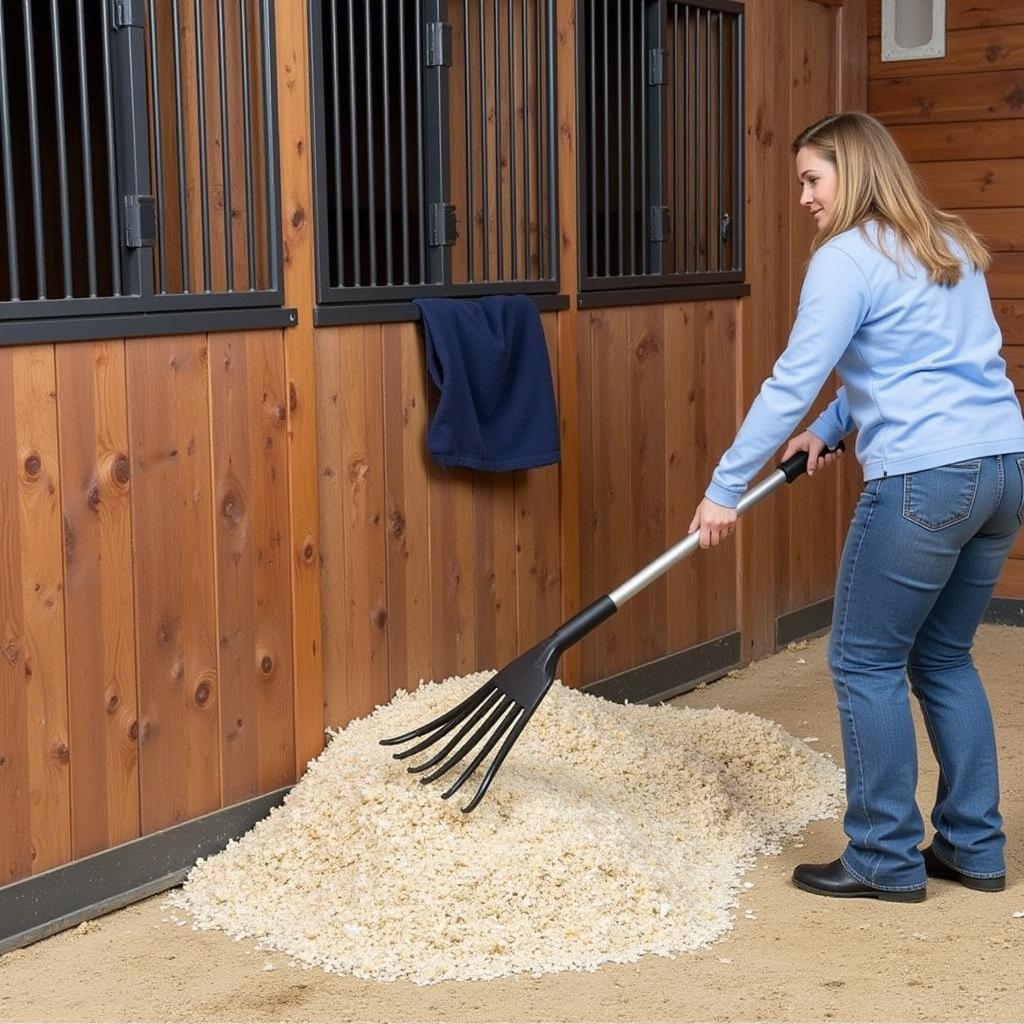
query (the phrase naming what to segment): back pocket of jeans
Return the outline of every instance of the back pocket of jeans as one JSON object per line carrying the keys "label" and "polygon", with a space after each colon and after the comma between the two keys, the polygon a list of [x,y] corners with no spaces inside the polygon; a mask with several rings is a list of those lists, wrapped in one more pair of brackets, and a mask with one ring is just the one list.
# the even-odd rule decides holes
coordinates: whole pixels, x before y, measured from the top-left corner
{"label": "back pocket of jeans", "polygon": [[981,465],[980,461],[969,461],[904,475],[904,491],[903,514],[905,519],[931,531],[942,530],[965,520],[971,515],[978,488]]}

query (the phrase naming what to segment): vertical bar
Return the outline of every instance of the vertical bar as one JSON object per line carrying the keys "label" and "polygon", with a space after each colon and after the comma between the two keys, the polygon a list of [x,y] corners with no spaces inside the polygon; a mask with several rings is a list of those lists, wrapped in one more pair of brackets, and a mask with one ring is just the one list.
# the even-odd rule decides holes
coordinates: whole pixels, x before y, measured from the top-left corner
{"label": "vertical bar", "polygon": [[648,106],[648,21],[645,12],[641,22],[641,133],[641,248],[642,274],[647,274],[648,270],[648,173],[649,165]]}
{"label": "vertical bar", "polygon": [[343,183],[342,177],[341,116],[339,32],[337,13],[338,0],[326,0],[330,5],[330,36],[331,82],[333,113],[333,150],[334,172],[334,220],[335,262],[338,276],[332,284],[344,288],[344,233],[343,220],[344,206],[342,201]]}
{"label": "vertical bar", "polygon": [[694,9],[693,50],[691,61],[691,69],[692,85],[689,91],[692,97],[693,125],[693,151],[691,155],[692,175],[691,205],[688,211],[692,229],[693,243],[693,272],[699,271],[699,219],[697,215],[700,193],[699,156],[699,125],[698,66],[700,18],[700,9]]}
{"label": "vertical bar", "polygon": [[494,126],[495,148],[495,194],[497,227],[498,280],[505,281],[502,187],[501,180],[501,137],[500,40],[499,15],[498,0],[493,0],[493,35],[495,122]]}
{"label": "vertical bar", "polygon": [[[247,0],[239,0],[243,79],[244,152],[246,185],[246,220],[248,288],[251,292],[255,289],[256,269],[255,240],[255,221],[253,213],[254,187],[251,120],[250,69]],[[340,185],[337,194],[337,203],[341,201]],[[337,0],[331,0],[333,5]]]}
{"label": "vertical bar", "polygon": [[606,274],[611,275],[611,247],[610,174],[611,168],[610,145],[609,43],[608,6],[606,1],[603,5],[603,47],[603,90],[604,178],[604,265]]}
{"label": "vertical bar", "polygon": [[63,67],[60,44],[60,20],[57,0],[51,0],[51,37],[53,62],[55,115],[58,152],[58,166],[62,263],[65,299],[72,297],[73,291],[71,260],[71,250],[67,152],[65,137],[66,127],[63,88]]}
{"label": "vertical bar", "polygon": [[185,173],[184,126],[182,82],[181,38],[179,0],[173,0],[172,15],[175,88],[175,105],[177,152],[177,167],[179,194],[178,199],[182,233],[181,249],[182,281],[183,292],[187,293],[191,291],[191,263],[186,178]]}
{"label": "vertical bar", "polygon": [[468,268],[467,281],[474,282],[474,246],[475,224],[473,193],[472,130],[471,39],[471,20],[469,0],[464,0],[463,7],[464,28],[463,35],[464,82],[465,170],[467,193],[467,209],[465,217],[467,228],[467,262]]}
{"label": "vertical bar", "polygon": [[387,0],[381,0],[382,43],[383,47],[381,80],[383,95],[383,117],[382,128],[383,132],[385,240],[385,281],[389,285],[394,283],[393,241],[392,234],[393,229],[391,204],[392,198],[392,170],[390,136],[391,132],[390,113],[389,48]]}
{"label": "vertical bar", "polygon": [[587,103],[590,109],[590,134],[587,157],[590,167],[591,188],[588,203],[591,213],[591,230],[588,248],[591,262],[590,273],[593,277],[599,276],[598,217],[597,190],[597,80],[597,34],[596,30],[597,12],[592,5],[588,5],[590,22],[590,43],[589,52],[590,68],[590,88]]}
{"label": "vertical bar", "polygon": [[616,29],[615,42],[617,66],[616,81],[616,112],[617,188],[617,272],[620,276],[625,273],[623,215],[624,196],[623,175],[623,155],[624,151],[622,130],[623,126],[622,100],[623,96],[622,79],[622,0],[616,0]]}
{"label": "vertical bar", "polygon": [[197,104],[198,114],[198,149],[200,165],[200,203],[203,249],[204,291],[211,292],[211,243],[208,202],[209,196],[208,166],[206,145],[207,135],[205,104],[206,97],[202,17],[202,0],[194,0],[193,8],[196,37]]}
{"label": "vertical bar", "polygon": [[[647,132],[651,156],[648,166],[647,192],[648,200],[642,212],[646,221],[650,216],[650,210],[664,206],[664,104],[663,85],[649,84],[646,91],[651,95],[648,105]],[[663,17],[661,3],[650,4],[646,12],[648,47],[645,53],[645,81],[650,82],[650,53],[663,48],[663,36],[668,16]],[[664,253],[665,243],[651,238],[648,249],[648,268],[650,273],[660,275],[664,273]]]}
{"label": "vertical bar", "polygon": [[264,165],[267,181],[265,214],[267,218],[267,260],[270,273],[269,290],[278,293],[281,288],[281,274],[282,242],[280,230],[280,174],[275,141],[278,137],[278,124],[276,78],[276,46],[272,0],[261,0],[261,60],[263,99],[263,141]]}
{"label": "vertical bar", "polygon": [[674,224],[676,228],[673,242],[674,260],[674,269],[678,274],[682,261],[682,249],[678,227],[684,222],[679,199],[680,159],[680,136],[678,114],[679,110],[678,85],[678,75],[679,65],[683,63],[678,58],[680,52],[679,5],[673,5],[672,14],[672,51],[675,58],[673,62],[672,99],[670,122],[673,126],[673,171],[672,178],[673,200],[672,209]]}
{"label": "vertical bar", "polygon": [[635,63],[635,2],[628,0],[629,24],[629,125],[630,165],[629,176],[630,200],[629,205],[630,227],[630,265],[629,272],[631,276],[636,276],[636,180],[635,115],[635,78],[636,74]]}
{"label": "vertical bar", "polygon": [[46,298],[46,273],[44,257],[44,226],[42,204],[42,188],[38,110],[35,76],[35,55],[32,22],[31,0],[23,0],[23,30],[25,50],[27,95],[29,112],[30,160],[31,171],[34,238],[38,299]]}
{"label": "vertical bar", "polygon": [[11,134],[10,102],[8,92],[8,79],[6,55],[6,30],[3,6],[0,3],[0,135],[2,142],[4,169],[4,191],[8,260],[10,284],[10,300],[15,301],[20,300],[20,281],[17,258],[17,225],[14,200],[13,167],[13,158]]}
{"label": "vertical bar", "polygon": [[162,106],[160,100],[158,55],[160,51],[157,26],[153,0],[148,1],[148,19],[150,38],[150,77],[155,115],[151,118],[154,136],[156,193],[160,275],[160,290],[162,294],[167,292],[167,275],[165,233],[164,229],[165,219],[163,172]]}
{"label": "vertical bar", "polygon": [[711,146],[712,118],[711,95],[711,35],[712,13],[709,9],[705,14],[705,55],[703,76],[705,100],[705,187],[704,208],[705,231],[704,264],[705,271],[710,270],[711,244],[711,191],[712,187]]}
{"label": "vertical bar", "polygon": [[744,140],[745,136],[744,89],[744,15],[741,13],[736,16],[734,38],[736,50],[735,69],[736,122],[735,127],[736,135],[735,150],[736,154],[734,174],[735,207],[734,232],[734,269],[740,270],[744,269],[745,251],[745,212],[744,208],[745,176]]}
{"label": "vertical bar", "polygon": [[[365,95],[367,116],[366,125],[368,204],[368,223],[370,266],[370,286],[377,286],[377,242],[376,219],[376,175],[373,131],[374,127],[373,82],[373,43],[371,22],[373,9],[366,3],[365,12],[364,52],[365,60]],[[386,75],[386,68],[382,68],[382,73]]]}
{"label": "vertical bar", "polygon": [[557,150],[558,128],[556,92],[557,88],[556,45],[556,21],[555,0],[547,0],[547,15],[548,21],[546,35],[547,80],[546,85],[547,111],[547,142],[549,153],[547,163],[548,172],[549,274],[551,280],[557,281],[559,272],[559,257],[560,229],[558,215],[558,155]]}
{"label": "vertical bar", "polygon": [[[424,120],[427,126],[427,142],[425,187],[428,207],[448,202],[450,195],[450,167],[448,89],[448,74],[445,66],[427,67],[424,84],[425,100]],[[431,282],[447,284],[451,282],[451,247],[446,244],[432,244],[428,252]],[[445,0],[425,0],[425,21],[430,22],[443,22]]]}
{"label": "vertical bar", "polygon": [[234,291],[233,225],[232,221],[233,193],[230,168],[230,156],[231,152],[227,87],[226,48],[224,17],[224,0],[217,0],[218,38],[218,61],[221,133],[222,169],[223,176],[222,189],[225,242],[225,283],[227,292]]}
{"label": "vertical bar", "polygon": [[691,270],[690,260],[689,235],[692,208],[690,192],[690,133],[692,128],[690,118],[690,92],[689,88],[690,66],[690,7],[684,6],[684,48],[686,59],[683,69],[685,87],[683,100],[684,116],[683,147],[683,202],[685,208],[676,229],[684,255],[683,260],[685,273]]}
{"label": "vertical bar", "polygon": [[718,61],[716,74],[718,91],[717,101],[718,107],[718,128],[717,132],[718,148],[717,160],[718,164],[717,211],[718,223],[715,230],[717,247],[717,269],[720,273],[723,269],[722,234],[721,228],[724,186],[724,164],[723,119],[724,105],[723,76],[724,67],[723,58],[723,32],[724,20],[722,12],[719,11],[717,20],[718,38]]}
{"label": "vertical bar", "polygon": [[509,150],[508,154],[510,213],[511,279],[518,280],[517,223],[517,210],[516,197],[517,185],[515,169],[516,163],[515,129],[516,111],[515,97],[514,37],[513,0],[508,0],[508,11],[507,28],[508,32],[507,53],[509,100]]}
{"label": "vertical bar", "polygon": [[538,277],[544,280],[544,204],[543,200],[545,176],[544,171],[544,150],[541,143],[541,128],[543,121],[544,85],[543,36],[542,31],[541,0],[535,0],[536,76],[536,107],[534,112],[537,179],[537,227]]}
{"label": "vertical bar", "polygon": [[531,279],[531,218],[532,210],[530,180],[530,120],[529,88],[530,78],[528,36],[529,25],[528,19],[529,0],[521,0],[521,48],[524,172],[524,218],[525,240],[525,279]]}
{"label": "vertical bar", "polygon": [[486,79],[486,32],[485,28],[486,22],[484,0],[479,0],[478,8],[480,43],[479,48],[481,109],[480,113],[482,148],[482,167],[481,174],[483,198],[482,222],[483,260],[483,280],[489,280],[490,214],[488,178],[488,153],[486,103],[487,90]]}
{"label": "vertical bar", "polygon": [[424,158],[424,126],[423,115],[424,107],[423,84],[424,47],[423,36],[423,19],[421,5],[421,0],[416,0],[416,49],[417,117],[419,222],[421,257],[421,281],[426,282],[431,280],[429,274],[425,228],[427,215]]}
{"label": "vertical bar", "polygon": [[[362,251],[361,236],[361,221],[359,187],[359,169],[357,131],[358,116],[356,82],[355,31],[353,0],[348,0],[349,46],[349,107],[350,149],[349,154],[351,177],[351,205],[353,224],[353,286],[360,286],[362,282],[361,262],[360,255]],[[339,282],[344,287],[343,280]]]}
{"label": "vertical bar", "polygon": [[406,29],[404,13],[404,6],[400,6],[399,16],[400,84],[401,164],[402,222],[403,272],[403,284],[410,284],[410,241],[409,204],[406,198],[406,190],[408,182],[407,110],[406,49]]}

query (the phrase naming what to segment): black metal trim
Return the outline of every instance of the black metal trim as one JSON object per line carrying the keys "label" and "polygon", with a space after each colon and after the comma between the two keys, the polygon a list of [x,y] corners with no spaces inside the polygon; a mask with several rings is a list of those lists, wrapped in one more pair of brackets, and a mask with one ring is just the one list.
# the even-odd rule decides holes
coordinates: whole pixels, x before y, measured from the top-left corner
{"label": "black metal trim", "polygon": [[583,687],[584,692],[619,703],[656,704],[692,690],[702,683],[721,677],[741,663],[741,633],[733,632],[723,636],[666,656]]}
{"label": "black metal trim", "polygon": [[[415,321],[421,320],[418,307],[410,302],[384,302],[380,303],[364,303],[336,306],[319,306],[314,309],[313,322],[315,327],[325,327]],[[568,295],[546,294],[529,294],[540,312],[561,311],[571,308]],[[449,289],[444,297],[471,299],[481,297],[473,295],[452,295]]]}
{"label": "black metal trim", "polygon": [[582,292],[577,297],[577,309],[593,309],[617,306],[655,304],[736,298],[741,298],[750,295],[750,285],[745,283],[732,283],[717,285],[711,284],[687,286],[675,286]]}
{"label": "black metal trim", "polygon": [[295,308],[243,308],[223,310],[196,310],[161,313],[134,313],[108,316],[59,318],[0,323],[0,346],[74,341],[105,340],[115,338],[166,336],[171,335],[288,328],[298,324],[298,314]]}
{"label": "black metal trim", "polygon": [[780,650],[794,641],[823,633],[830,629],[832,617],[833,597],[825,599],[794,610],[777,617],[775,624],[775,651]]}
{"label": "black metal trim", "polygon": [[735,0],[669,0],[670,3],[677,4],[683,4],[708,10],[742,16],[745,12],[745,8],[743,3],[735,2]]}
{"label": "black metal trim", "polygon": [[991,598],[983,620],[987,624],[1008,625],[1019,627],[1024,627],[1024,600],[1007,598]]}
{"label": "black metal trim", "polygon": [[41,873],[0,888],[0,954],[24,946],[103,914],[111,912],[180,884],[199,857],[211,856],[224,848],[230,839],[241,837],[282,802],[291,787],[286,787]]}

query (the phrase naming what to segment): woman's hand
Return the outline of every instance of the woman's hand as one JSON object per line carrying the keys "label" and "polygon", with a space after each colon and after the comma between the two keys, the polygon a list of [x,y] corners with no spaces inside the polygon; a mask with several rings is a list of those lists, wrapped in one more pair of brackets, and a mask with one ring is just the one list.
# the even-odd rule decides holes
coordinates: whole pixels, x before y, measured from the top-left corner
{"label": "woman's hand", "polygon": [[687,532],[691,533],[700,529],[700,547],[706,548],[719,542],[733,533],[737,516],[736,509],[720,506],[705,497],[697,508]]}
{"label": "woman's hand", "polygon": [[818,469],[830,465],[842,456],[842,449],[835,450],[824,455],[821,454],[827,446],[824,441],[809,431],[805,431],[789,440],[782,457],[783,462],[798,452],[804,451],[808,452],[807,469],[807,475],[811,476]]}

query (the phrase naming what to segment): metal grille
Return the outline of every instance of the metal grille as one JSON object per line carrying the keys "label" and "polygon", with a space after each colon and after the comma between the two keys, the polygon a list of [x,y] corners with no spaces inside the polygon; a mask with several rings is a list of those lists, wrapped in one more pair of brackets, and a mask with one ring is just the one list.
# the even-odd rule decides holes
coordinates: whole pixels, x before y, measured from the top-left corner
{"label": "metal grille", "polygon": [[741,282],[743,275],[743,57],[742,6],[725,0],[612,0],[582,6],[578,33],[581,154],[579,169],[581,260],[581,291]]}
{"label": "metal grille", "polygon": [[323,304],[404,300],[420,294],[470,295],[505,291],[552,292],[557,290],[557,188],[556,184],[554,0],[314,0],[311,9],[314,62],[315,171],[319,302]]}
{"label": "metal grille", "polygon": [[271,0],[48,0],[22,0],[0,6],[0,152],[3,162],[3,221],[0,239],[0,319],[188,311],[281,305],[279,205]]}

